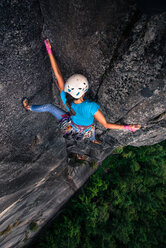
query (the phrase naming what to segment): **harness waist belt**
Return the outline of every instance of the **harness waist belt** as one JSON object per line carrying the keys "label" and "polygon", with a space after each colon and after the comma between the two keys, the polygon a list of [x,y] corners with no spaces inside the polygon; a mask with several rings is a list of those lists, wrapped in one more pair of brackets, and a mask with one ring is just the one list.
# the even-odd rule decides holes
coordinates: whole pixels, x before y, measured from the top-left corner
{"label": "harness waist belt", "polygon": [[86,126],[79,125],[75,124],[71,119],[71,124],[77,129],[85,130],[91,128],[93,124]]}

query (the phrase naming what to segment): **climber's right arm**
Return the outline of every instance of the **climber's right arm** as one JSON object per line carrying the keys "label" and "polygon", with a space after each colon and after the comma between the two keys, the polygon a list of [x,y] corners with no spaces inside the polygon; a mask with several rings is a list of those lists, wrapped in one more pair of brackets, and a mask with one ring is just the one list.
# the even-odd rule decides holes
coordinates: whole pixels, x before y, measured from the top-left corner
{"label": "climber's right arm", "polygon": [[57,63],[52,53],[51,46],[51,45],[48,39],[44,41],[46,46],[47,51],[48,53],[52,68],[57,79],[58,83],[58,85],[60,92],[64,90],[64,80],[59,68]]}
{"label": "climber's right arm", "polygon": [[131,131],[136,131],[140,129],[141,127],[141,125],[124,125],[109,123],[107,122],[104,116],[100,110],[98,110],[95,114],[94,116],[97,121],[104,127],[107,129],[127,129]]}
{"label": "climber's right arm", "polygon": [[124,125],[114,124],[108,123],[105,118],[101,111],[99,109],[95,114],[94,116],[97,121],[104,127],[108,129],[124,129]]}

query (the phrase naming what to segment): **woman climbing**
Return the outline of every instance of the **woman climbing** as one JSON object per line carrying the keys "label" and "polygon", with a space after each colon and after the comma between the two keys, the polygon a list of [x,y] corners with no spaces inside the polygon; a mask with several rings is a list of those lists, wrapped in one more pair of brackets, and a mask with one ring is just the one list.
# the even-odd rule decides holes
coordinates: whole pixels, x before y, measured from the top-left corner
{"label": "woman climbing", "polygon": [[100,106],[96,103],[86,99],[84,97],[89,87],[89,85],[86,77],[80,74],[75,74],[70,77],[65,83],[56,61],[52,53],[51,45],[48,39],[44,41],[48,53],[52,68],[57,79],[59,89],[61,98],[67,110],[67,112],[51,104],[35,105],[29,105],[28,98],[23,98],[22,102],[25,109],[37,112],[49,112],[55,116],[59,120],[61,129],[67,136],[70,132],[78,139],[86,138],[90,139],[93,143],[100,143],[95,138],[95,128],[93,124],[94,118],[103,126],[108,129],[127,129],[133,132],[137,131],[142,126],[138,125],[124,125],[114,124],[108,123],[103,115],[99,109]]}

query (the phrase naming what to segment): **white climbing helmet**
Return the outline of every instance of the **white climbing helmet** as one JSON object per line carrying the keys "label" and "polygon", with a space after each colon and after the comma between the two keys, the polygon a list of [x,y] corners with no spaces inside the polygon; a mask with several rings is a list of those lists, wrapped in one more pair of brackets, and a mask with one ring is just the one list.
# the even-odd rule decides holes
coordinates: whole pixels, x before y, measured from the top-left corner
{"label": "white climbing helmet", "polygon": [[88,81],[86,77],[80,74],[75,74],[68,78],[68,80],[66,82],[65,86],[64,91],[71,95],[73,97],[77,99],[78,99],[85,93],[86,93],[89,87]]}

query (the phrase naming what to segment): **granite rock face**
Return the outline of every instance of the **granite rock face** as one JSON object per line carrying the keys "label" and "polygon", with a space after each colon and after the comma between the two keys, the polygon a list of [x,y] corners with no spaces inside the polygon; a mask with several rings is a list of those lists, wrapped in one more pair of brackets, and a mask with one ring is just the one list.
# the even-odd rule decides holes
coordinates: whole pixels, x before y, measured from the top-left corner
{"label": "granite rock face", "polygon": [[[129,145],[138,146],[154,144],[166,139],[166,62],[165,58],[166,46],[166,36],[165,13],[148,16],[140,13],[136,6],[134,1],[126,0],[92,1],[70,0],[72,1],[56,0],[6,1],[2,0],[0,4],[1,31],[0,36],[2,44],[0,50],[1,55],[0,70],[1,81],[0,88],[0,112],[1,119],[0,126],[1,130],[0,135],[0,248],[11,248],[22,247],[30,242],[36,233],[52,218],[69,198],[83,185],[90,175],[94,173],[98,165],[117,147]],[[101,145],[93,144],[89,142],[77,142],[71,139],[65,140],[57,128],[57,120],[48,113],[40,113],[26,112],[21,105],[21,98],[27,96],[33,104],[52,103],[62,107],[58,91],[43,41],[47,36],[51,41],[54,53],[65,79],[74,73],[82,73],[88,77],[91,87],[88,93],[89,97],[100,104],[101,109],[107,120],[113,123],[126,124],[139,123],[143,126],[139,131],[132,133],[128,131],[106,130],[96,122],[96,135],[102,141]],[[88,159],[81,165],[68,159],[73,152],[87,155]],[[38,228],[36,232],[30,227],[33,222]]]}

